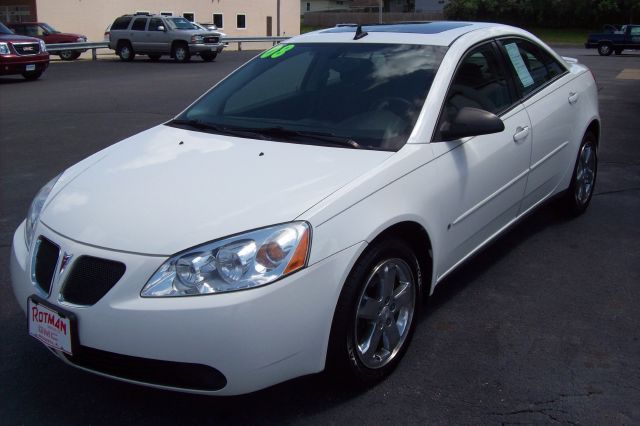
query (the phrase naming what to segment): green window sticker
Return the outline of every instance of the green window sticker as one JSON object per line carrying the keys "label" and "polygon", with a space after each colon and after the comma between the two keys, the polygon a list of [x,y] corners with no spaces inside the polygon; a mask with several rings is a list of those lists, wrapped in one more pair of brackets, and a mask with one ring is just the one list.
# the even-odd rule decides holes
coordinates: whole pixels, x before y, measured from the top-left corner
{"label": "green window sticker", "polygon": [[295,45],[293,44],[279,44],[260,55],[261,59],[271,58],[272,59],[278,58],[282,56],[293,49],[294,49]]}

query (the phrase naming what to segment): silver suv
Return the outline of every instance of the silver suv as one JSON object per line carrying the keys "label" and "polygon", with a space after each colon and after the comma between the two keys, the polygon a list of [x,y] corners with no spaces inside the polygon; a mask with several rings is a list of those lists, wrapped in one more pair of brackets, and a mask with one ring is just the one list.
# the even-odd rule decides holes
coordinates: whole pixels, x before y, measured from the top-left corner
{"label": "silver suv", "polygon": [[123,61],[132,61],[136,54],[147,54],[151,60],[157,60],[163,55],[169,55],[178,62],[188,62],[192,55],[198,55],[206,62],[212,61],[225,46],[220,40],[220,33],[212,31],[203,31],[194,26],[187,19],[180,17],[143,14],[124,15],[116,19],[110,28],[109,45]]}

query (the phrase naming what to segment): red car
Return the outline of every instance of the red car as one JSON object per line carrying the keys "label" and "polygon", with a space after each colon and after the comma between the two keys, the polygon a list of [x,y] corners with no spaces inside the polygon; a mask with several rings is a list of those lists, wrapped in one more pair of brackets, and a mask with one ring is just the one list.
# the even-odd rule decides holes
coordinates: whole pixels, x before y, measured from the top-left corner
{"label": "red car", "polygon": [[[69,43],[86,42],[87,40],[86,36],[78,34],[68,33],[63,33],[58,31],[46,23],[38,22],[24,22],[20,23],[11,23],[6,25],[17,34],[38,38],[42,40],[47,44]],[[67,50],[56,53],[64,60],[74,60],[78,58],[83,51],[73,50]]]}
{"label": "red car", "polygon": [[29,80],[34,80],[40,77],[49,64],[49,58],[44,41],[32,37],[28,37],[14,34],[11,30],[0,22],[0,75],[9,75],[20,74],[25,78]]}

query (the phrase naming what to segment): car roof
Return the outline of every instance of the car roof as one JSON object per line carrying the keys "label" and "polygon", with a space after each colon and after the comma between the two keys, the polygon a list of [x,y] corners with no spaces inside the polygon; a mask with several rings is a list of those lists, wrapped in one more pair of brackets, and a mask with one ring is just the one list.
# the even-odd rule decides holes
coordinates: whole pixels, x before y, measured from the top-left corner
{"label": "car roof", "polygon": [[[489,23],[448,21],[432,21],[428,22],[410,22],[375,24],[366,24],[361,26],[362,31],[369,33],[366,37],[361,38],[359,42],[380,43],[397,43],[420,44],[442,46],[449,46],[456,40],[464,35],[475,31],[484,30],[498,36],[505,34],[513,34],[528,35],[528,33],[521,29],[500,24]],[[291,38],[288,42],[343,42],[352,41],[358,26],[357,24],[340,24],[336,27],[315,31]]]}

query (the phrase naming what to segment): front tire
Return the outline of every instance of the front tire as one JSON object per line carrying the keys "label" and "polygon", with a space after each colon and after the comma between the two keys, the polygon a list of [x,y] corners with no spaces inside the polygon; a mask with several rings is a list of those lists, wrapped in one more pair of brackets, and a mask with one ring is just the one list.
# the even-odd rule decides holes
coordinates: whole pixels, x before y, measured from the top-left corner
{"label": "front tire", "polygon": [[78,59],[82,53],[75,51],[70,50],[67,50],[59,52],[59,56],[62,60],[66,61],[70,61]]}
{"label": "front tire", "polygon": [[611,44],[607,43],[603,43],[598,46],[598,53],[602,56],[609,56],[612,54],[613,50]]}
{"label": "front tire", "polygon": [[568,212],[571,216],[578,216],[586,211],[593,195],[597,173],[597,141],[595,135],[591,132],[587,132],[584,137],[579,150],[574,169],[570,186],[564,196],[565,205]]}
{"label": "front tire", "polygon": [[191,55],[188,46],[185,44],[178,44],[174,46],[172,57],[173,55],[175,61],[177,62],[184,63],[191,61],[190,60]]}
{"label": "front tire", "polygon": [[201,58],[204,62],[210,62],[214,60],[217,56],[217,54],[216,52],[213,52],[209,53],[204,53],[200,54]]}
{"label": "front tire", "polygon": [[29,81],[36,80],[42,76],[43,71],[31,71],[33,72],[28,72],[22,73],[22,76],[27,80],[31,80]]}
{"label": "front tire", "polygon": [[391,239],[378,242],[370,247],[357,262],[346,281],[337,304],[332,325],[327,361],[327,372],[342,380],[346,379],[350,385],[369,386],[385,378],[398,364],[406,351],[412,336],[420,306],[421,294],[421,267],[411,248],[400,239]]}

